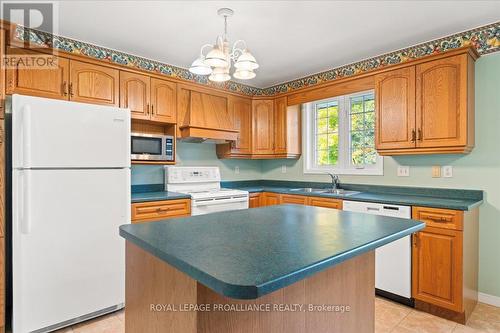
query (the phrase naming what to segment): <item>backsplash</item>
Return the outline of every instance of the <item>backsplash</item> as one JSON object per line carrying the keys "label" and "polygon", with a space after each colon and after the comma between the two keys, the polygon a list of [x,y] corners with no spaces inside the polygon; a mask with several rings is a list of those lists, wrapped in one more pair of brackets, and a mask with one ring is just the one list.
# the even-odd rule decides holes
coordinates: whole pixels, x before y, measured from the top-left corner
{"label": "backsplash", "polygon": [[[177,149],[176,158],[178,166],[218,166],[221,171],[221,175],[224,180],[236,180],[261,179],[261,161],[257,160],[221,160],[217,158],[215,144],[203,143],[187,143],[177,141]],[[132,185],[149,184],[156,184],[163,183],[163,166],[153,165],[132,165]],[[239,169],[239,173],[234,172],[237,166]]]}

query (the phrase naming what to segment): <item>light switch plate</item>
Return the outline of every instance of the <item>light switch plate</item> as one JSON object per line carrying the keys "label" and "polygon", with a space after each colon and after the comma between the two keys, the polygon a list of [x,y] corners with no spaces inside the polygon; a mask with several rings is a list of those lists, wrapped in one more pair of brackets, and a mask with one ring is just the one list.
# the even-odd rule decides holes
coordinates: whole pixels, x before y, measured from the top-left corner
{"label": "light switch plate", "polygon": [[435,178],[440,178],[441,176],[441,166],[432,166],[432,177]]}
{"label": "light switch plate", "polygon": [[397,171],[397,176],[400,177],[409,177],[410,171],[410,167],[408,166],[398,166]]}
{"label": "light switch plate", "polygon": [[235,174],[239,174],[240,173],[240,169],[239,166],[235,166],[234,170]]}
{"label": "light switch plate", "polygon": [[443,166],[442,170],[443,176],[443,177],[448,178],[454,177],[453,176],[453,167],[451,166]]}
{"label": "light switch plate", "polygon": [[286,173],[287,172],[287,168],[286,165],[282,165],[281,168],[281,173]]}

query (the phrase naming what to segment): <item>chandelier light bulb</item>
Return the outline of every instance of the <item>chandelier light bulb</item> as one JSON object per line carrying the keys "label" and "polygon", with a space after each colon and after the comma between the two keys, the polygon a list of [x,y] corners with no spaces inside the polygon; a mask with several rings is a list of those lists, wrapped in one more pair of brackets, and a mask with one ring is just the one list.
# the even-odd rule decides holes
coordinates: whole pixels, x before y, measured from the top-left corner
{"label": "chandelier light bulb", "polygon": [[209,79],[210,81],[217,82],[224,82],[230,80],[231,77],[228,72],[229,72],[229,69],[226,67],[217,67],[213,69],[212,74],[210,74]]}
{"label": "chandelier light bulb", "polygon": [[238,58],[234,66],[239,69],[249,70],[253,70],[258,68],[259,66],[255,58],[251,53],[246,50],[238,57]]}
{"label": "chandelier light bulb", "polygon": [[233,73],[234,78],[242,80],[247,80],[256,77],[256,73],[251,70],[239,69],[239,68]]}
{"label": "chandelier light bulb", "polygon": [[226,56],[223,51],[218,47],[220,46],[215,45],[211,51],[206,55],[205,62],[208,66],[215,67],[225,67],[229,64],[228,63],[226,59]]}
{"label": "chandelier light bulb", "polygon": [[212,73],[212,71],[211,67],[207,65],[204,61],[205,61],[205,56],[201,56],[194,61],[189,69],[190,72],[197,75],[208,75]]}

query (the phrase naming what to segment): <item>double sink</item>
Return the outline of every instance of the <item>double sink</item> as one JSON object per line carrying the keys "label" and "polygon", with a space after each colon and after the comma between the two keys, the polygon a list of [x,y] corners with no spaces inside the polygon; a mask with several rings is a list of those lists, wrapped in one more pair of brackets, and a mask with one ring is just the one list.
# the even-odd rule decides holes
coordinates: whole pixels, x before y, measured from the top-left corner
{"label": "double sink", "polygon": [[314,188],[294,188],[289,190],[292,192],[300,192],[313,193],[330,194],[337,195],[348,196],[360,193],[359,191],[354,191],[342,189]]}

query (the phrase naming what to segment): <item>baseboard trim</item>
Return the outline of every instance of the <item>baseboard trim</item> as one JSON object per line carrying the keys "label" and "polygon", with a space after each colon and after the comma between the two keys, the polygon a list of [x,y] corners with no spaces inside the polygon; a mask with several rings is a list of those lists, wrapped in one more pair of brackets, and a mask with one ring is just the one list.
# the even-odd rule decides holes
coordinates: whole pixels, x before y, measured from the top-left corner
{"label": "baseboard trim", "polygon": [[500,297],[498,296],[491,295],[484,293],[479,292],[478,295],[478,301],[482,303],[488,304],[493,306],[500,307]]}

